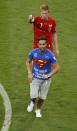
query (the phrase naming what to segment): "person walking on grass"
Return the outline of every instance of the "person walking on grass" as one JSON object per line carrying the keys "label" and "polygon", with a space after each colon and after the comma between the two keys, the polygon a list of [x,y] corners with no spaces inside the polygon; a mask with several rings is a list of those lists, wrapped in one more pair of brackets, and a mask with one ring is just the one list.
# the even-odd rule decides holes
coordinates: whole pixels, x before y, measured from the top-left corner
{"label": "person walking on grass", "polygon": [[[59,64],[58,64],[54,54],[48,49],[46,49],[47,43],[47,38],[44,36],[40,36],[38,39],[38,47],[37,49],[33,49],[29,54],[28,59],[26,61],[26,65],[28,73],[28,78],[30,85],[30,98],[31,100],[27,108],[27,111],[30,112],[32,111],[35,105],[36,105],[35,113],[36,117],[42,117],[41,109],[41,105],[42,106],[44,101],[46,100],[48,92],[52,79],[53,75],[57,73],[59,70],[60,69]],[[34,61],[34,66],[31,65],[32,61]]]}
{"label": "person walking on grass", "polygon": [[57,34],[56,27],[56,22],[54,18],[53,20],[53,18],[49,16],[49,9],[48,5],[44,4],[43,3],[40,7],[40,16],[34,16],[31,14],[30,16],[29,14],[28,21],[30,24],[33,24],[33,29],[34,37],[33,46],[34,50],[36,48],[38,48],[38,38],[43,35],[46,36],[47,40],[47,43],[46,48],[47,48],[55,53],[56,57],[57,55],[58,57],[60,52],[59,51]]}

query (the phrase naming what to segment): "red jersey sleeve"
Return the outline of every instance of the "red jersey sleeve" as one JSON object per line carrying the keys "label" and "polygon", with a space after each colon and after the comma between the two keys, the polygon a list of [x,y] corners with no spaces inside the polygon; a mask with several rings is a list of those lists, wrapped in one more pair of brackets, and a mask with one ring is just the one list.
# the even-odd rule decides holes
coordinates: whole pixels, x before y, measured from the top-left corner
{"label": "red jersey sleeve", "polygon": [[38,16],[34,16],[34,23],[37,23],[39,21],[39,17]]}

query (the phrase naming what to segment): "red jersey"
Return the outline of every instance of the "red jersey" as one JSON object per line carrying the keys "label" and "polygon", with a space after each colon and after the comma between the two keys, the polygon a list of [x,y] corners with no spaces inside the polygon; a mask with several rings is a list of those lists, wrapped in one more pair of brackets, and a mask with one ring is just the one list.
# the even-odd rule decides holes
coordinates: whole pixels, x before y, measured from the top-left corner
{"label": "red jersey", "polygon": [[34,30],[34,48],[38,48],[38,43],[37,45],[38,41],[38,38],[41,36],[46,36],[47,40],[47,48],[51,50],[53,50],[52,43],[52,37],[53,33],[57,32],[56,31],[55,26],[56,28],[56,24],[55,20],[49,17],[48,16],[48,20],[46,21],[43,20],[41,16],[38,16],[34,18],[34,24],[33,22]]}

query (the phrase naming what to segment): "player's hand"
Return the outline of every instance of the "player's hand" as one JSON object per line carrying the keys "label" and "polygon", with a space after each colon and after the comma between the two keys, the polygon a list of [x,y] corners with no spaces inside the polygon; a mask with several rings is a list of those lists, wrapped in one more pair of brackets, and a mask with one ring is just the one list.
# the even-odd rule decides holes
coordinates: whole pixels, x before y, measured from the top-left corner
{"label": "player's hand", "polygon": [[28,79],[30,83],[32,82],[33,78],[32,73],[28,73]]}
{"label": "player's hand", "polygon": [[32,14],[30,14],[28,18],[28,20],[31,24],[32,23],[34,22],[34,18]]}
{"label": "player's hand", "polygon": [[46,79],[51,76],[44,74],[43,73],[42,78]]}
{"label": "player's hand", "polygon": [[30,14],[29,17],[29,19],[32,19],[32,14]]}
{"label": "player's hand", "polygon": [[55,50],[53,51],[55,55],[55,56],[59,56],[60,53],[59,50]]}

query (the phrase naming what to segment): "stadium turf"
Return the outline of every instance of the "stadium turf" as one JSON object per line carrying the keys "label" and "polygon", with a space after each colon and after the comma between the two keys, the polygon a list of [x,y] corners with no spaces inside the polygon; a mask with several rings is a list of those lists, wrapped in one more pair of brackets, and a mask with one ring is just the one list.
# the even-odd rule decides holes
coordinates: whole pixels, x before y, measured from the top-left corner
{"label": "stadium turf", "polygon": [[[12,122],[9,131],[77,131],[77,35],[77,17],[76,19],[77,13],[77,1],[75,0],[63,0],[65,1],[59,0],[58,1],[54,0],[50,1],[50,0],[39,0],[34,1],[22,0],[1,0],[0,3],[0,81],[4,86],[9,96],[12,105],[13,113]],[[49,91],[48,97],[42,108],[43,117],[40,119],[36,119],[34,113],[34,112],[28,114],[26,110],[27,105],[29,101],[29,84],[27,78],[27,71],[25,65],[25,61],[27,57],[28,53],[32,48],[32,41],[33,37],[32,26],[27,23],[27,19],[28,15],[32,13],[35,15],[39,15],[39,7],[43,2],[48,4],[50,8],[50,15],[52,15],[57,21],[57,27],[59,39],[60,54],[59,58],[57,58],[60,65],[61,69],[60,73],[54,76],[53,79],[53,83]],[[1,129],[4,117],[4,107],[2,102],[3,102],[2,98],[0,96],[0,127]]]}

